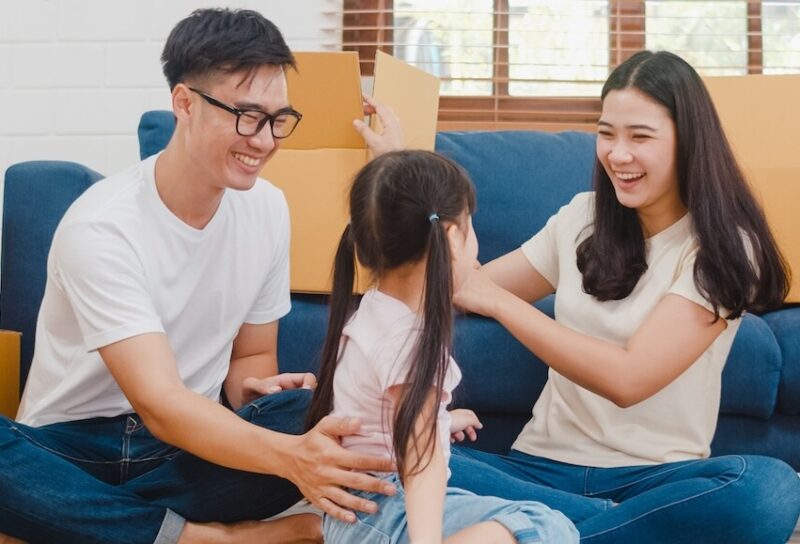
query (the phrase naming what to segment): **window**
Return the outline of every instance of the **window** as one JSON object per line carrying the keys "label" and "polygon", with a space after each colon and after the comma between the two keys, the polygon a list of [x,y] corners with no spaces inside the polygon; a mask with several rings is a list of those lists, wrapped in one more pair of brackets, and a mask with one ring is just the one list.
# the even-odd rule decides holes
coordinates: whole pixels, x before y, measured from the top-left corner
{"label": "window", "polygon": [[763,74],[798,73],[800,65],[800,1],[792,2],[764,2],[761,14],[761,31],[763,43]]}
{"label": "window", "polygon": [[731,75],[753,73],[800,73],[800,1],[718,0],[343,0],[344,17],[343,49],[361,52],[362,72],[370,73],[375,47],[390,53],[442,78],[440,129],[538,128],[544,130],[576,129],[593,130],[600,108],[598,97],[603,82],[612,68],[640,49],[668,49],[683,56],[704,75]]}
{"label": "window", "polygon": [[656,50],[668,50],[680,55],[701,73],[705,75],[747,75],[748,55],[747,14],[747,1],[675,1],[655,0],[645,2],[645,44],[647,49]]}

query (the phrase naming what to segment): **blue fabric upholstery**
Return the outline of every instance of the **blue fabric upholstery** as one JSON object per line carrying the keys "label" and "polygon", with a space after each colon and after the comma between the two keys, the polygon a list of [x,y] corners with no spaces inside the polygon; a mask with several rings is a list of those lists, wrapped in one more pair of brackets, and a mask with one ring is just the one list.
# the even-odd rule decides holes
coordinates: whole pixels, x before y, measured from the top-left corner
{"label": "blue fabric upholstery", "polygon": [[46,261],[55,228],[71,203],[88,187],[103,176],[98,173],[77,163],[57,161],[34,161],[12,165],[5,173],[2,240],[2,267],[0,301],[0,328],[22,332],[20,369],[21,385],[26,380],[33,352],[37,315],[44,291],[46,275]]}
{"label": "blue fabric upholstery", "polygon": [[723,373],[722,388],[721,413],[747,415],[766,420],[774,413],[781,373],[782,359],[778,344],[772,331],[764,320],[754,315],[746,315],[735,338]]}
{"label": "blue fabric upholstery", "polygon": [[[478,210],[473,222],[481,245],[480,258],[484,262],[515,248],[544,225],[547,219],[578,192],[589,189],[594,161],[594,135],[570,132],[557,134],[521,131],[517,132],[444,132],[437,135],[436,148],[463,166],[473,178],[478,195]],[[712,454],[755,453],[777,456],[800,468],[800,306],[757,316],[745,316],[724,371],[719,423],[712,447]],[[71,201],[100,176],[77,164],[45,162],[16,165],[7,171],[4,219],[0,326],[23,331],[23,363],[26,375],[45,275],[45,261],[54,227]],[[473,315],[457,317],[454,353],[464,373],[463,385],[455,394],[455,403],[476,409],[485,425],[476,446],[489,451],[506,451],[525,422],[547,378],[547,367],[498,324]],[[327,321],[326,296],[293,294],[293,311],[281,322],[279,337],[279,359],[282,371],[304,371],[317,369]],[[162,149],[171,137],[176,122],[170,111],[155,111],[144,114],[139,127],[141,157],[146,157]],[[553,301],[551,296],[536,305],[552,316]]]}
{"label": "blue fabric upholstery", "polygon": [[458,162],[468,171],[476,186],[478,207],[474,220],[474,226],[480,242],[479,260],[486,262],[519,247],[526,240],[541,229],[549,218],[578,192],[589,190],[594,162],[594,135],[578,132],[551,133],[514,131],[510,132],[440,132],[436,139],[436,150]]}
{"label": "blue fabric upholstery", "polygon": [[[800,305],[793,308],[769,313],[763,316],[764,321],[769,325],[776,337],[782,356],[783,363],[781,383],[778,392],[778,410],[785,414],[800,414]],[[798,269],[795,274],[800,274]]]}
{"label": "blue fabric upholstery", "polygon": [[175,126],[175,117],[171,111],[159,110],[152,110],[144,113],[141,118],[138,129],[138,135],[140,150],[140,158],[143,160],[148,157],[157,153],[165,148],[171,137]]}

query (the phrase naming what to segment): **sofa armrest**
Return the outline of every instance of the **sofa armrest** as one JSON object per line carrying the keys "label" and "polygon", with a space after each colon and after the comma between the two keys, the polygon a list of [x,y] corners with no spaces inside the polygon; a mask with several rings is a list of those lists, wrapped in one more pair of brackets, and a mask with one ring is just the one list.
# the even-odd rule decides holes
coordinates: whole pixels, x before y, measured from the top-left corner
{"label": "sofa armrest", "polygon": [[0,277],[2,292],[0,299],[0,328],[22,332],[20,352],[20,386],[24,385],[32,358],[37,318],[46,283],[46,263],[54,232],[63,215],[75,199],[102,176],[98,173],[80,164],[64,161],[29,161],[10,166],[5,174],[2,226],[2,253]]}
{"label": "sofa armrest", "polygon": [[780,384],[778,391],[777,409],[782,414],[800,414],[800,305],[794,305],[784,309],[763,314],[761,318],[767,323],[774,334],[781,353],[782,363]]}

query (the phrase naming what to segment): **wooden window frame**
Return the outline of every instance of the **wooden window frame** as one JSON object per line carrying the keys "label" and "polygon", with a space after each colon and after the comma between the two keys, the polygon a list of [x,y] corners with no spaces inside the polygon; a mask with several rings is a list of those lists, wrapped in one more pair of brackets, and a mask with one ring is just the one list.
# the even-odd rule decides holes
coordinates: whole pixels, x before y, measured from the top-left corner
{"label": "wooden window frame", "polygon": [[[494,0],[493,44],[494,48],[492,96],[444,96],[440,97],[439,130],[499,130],[503,129],[574,130],[594,131],[601,111],[600,97],[511,97],[508,92],[509,70],[509,0]],[[371,75],[375,50],[393,53],[393,0],[343,0],[343,49],[359,51],[362,74]],[[613,69],[636,52],[645,48],[645,0],[609,0],[609,68]],[[748,74],[762,74],[762,45],[761,0],[747,0]]]}

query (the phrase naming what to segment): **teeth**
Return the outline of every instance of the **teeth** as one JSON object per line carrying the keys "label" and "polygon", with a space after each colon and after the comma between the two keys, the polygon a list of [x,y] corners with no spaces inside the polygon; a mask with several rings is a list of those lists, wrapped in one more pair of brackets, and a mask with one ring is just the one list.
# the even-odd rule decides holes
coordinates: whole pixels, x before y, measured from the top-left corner
{"label": "teeth", "polygon": [[255,158],[251,157],[238,153],[233,153],[234,157],[241,162],[249,166],[256,166],[259,164],[259,160]]}
{"label": "teeth", "polygon": [[630,173],[616,172],[616,176],[620,179],[624,181],[630,181],[644,176],[644,173]]}

